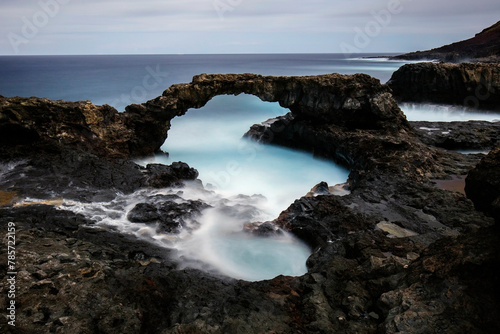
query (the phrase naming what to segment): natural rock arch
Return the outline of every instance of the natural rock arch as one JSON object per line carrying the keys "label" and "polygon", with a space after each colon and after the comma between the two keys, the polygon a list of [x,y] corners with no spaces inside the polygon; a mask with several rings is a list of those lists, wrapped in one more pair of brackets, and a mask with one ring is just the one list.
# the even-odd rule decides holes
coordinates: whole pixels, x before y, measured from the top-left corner
{"label": "natural rock arch", "polygon": [[97,106],[88,101],[69,102],[65,101],[53,101],[41,98],[5,98],[0,96],[0,131],[9,135],[2,138],[2,144],[14,146],[21,151],[70,147],[91,151],[101,156],[115,158],[147,156],[158,152],[165,141],[172,118],[183,115],[191,108],[200,108],[217,95],[238,95],[244,93],[256,96],[264,101],[276,102],[291,111],[293,121],[305,123],[312,127],[329,126],[331,131],[350,132],[364,130],[368,132],[394,136],[404,130],[411,131],[404,115],[397,105],[388,86],[380,84],[379,80],[363,74],[349,75],[332,74],[300,77],[278,77],[249,74],[202,74],[194,77],[192,83],[171,85],[161,96],[147,102],[128,106],[123,114],[109,105]]}
{"label": "natural rock arch", "polygon": [[301,77],[279,77],[250,74],[218,74],[212,75],[202,74],[194,77],[191,83],[171,85],[161,96],[142,104],[128,106],[123,116],[126,125],[134,134],[130,141],[130,154],[134,156],[147,155],[158,151],[166,139],[172,118],[183,115],[191,108],[201,108],[214,97],[220,95],[238,95],[243,93],[253,95],[266,102],[277,102],[283,107],[289,109],[295,118],[306,119],[311,123],[332,124],[349,130],[358,129],[392,131],[408,126],[406,119],[394,100],[388,87],[380,84],[379,80],[364,74],[348,75],[333,74]]}

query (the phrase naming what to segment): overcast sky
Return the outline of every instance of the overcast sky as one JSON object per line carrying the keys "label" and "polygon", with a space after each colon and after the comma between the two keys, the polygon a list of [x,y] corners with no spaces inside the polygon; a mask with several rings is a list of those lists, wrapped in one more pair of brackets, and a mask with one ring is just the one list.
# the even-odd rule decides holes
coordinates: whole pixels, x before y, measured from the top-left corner
{"label": "overcast sky", "polygon": [[476,33],[500,20],[500,0],[260,0],[31,0],[0,0],[0,55],[23,54],[168,54],[191,53],[329,53],[352,52],[403,52],[428,49],[472,37]]}

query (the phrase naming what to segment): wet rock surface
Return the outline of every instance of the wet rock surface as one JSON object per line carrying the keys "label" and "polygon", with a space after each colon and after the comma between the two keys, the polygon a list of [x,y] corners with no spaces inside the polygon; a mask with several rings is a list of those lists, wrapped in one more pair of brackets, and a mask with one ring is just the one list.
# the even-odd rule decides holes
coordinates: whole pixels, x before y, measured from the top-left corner
{"label": "wet rock surface", "polygon": [[[494,287],[495,274],[487,271],[499,262],[496,253],[498,237],[492,219],[475,210],[472,202],[460,193],[441,189],[432,180],[467,174],[481,159],[482,155],[465,155],[442,150],[436,137],[427,137],[418,129],[351,131],[333,124],[314,125],[302,119],[288,115],[262,125],[254,125],[246,135],[257,140],[308,150],[317,155],[341,162],[351,169],[349,184],[350,194],[344,196],[322,195],[300,198],[282,213],[275,223],[306,241],[315,250],[308,261],[312,281],[322,287],[310,295],[302,295],[305,304],[318,302],[317,297],[328,301],[329,309],[323,313],[316,309],[314,320],[305,327],[310,331],[414,333],[439,332],[458,333],[464,328],[479,332],[500,328],[493,316],[482,317],[485,308],[499,314],[494,299],[487,291],[490,287],[498,297],[498,288]],[[456,132],[461,129],[462,135],[454,137],[456,149],[464,149],[489,145],[496,140],[496,130],[475,123],[451,125]],[[459,137],[474,138],[476,130],[488,128],[483,137],[469,143]],[[488,288],[479,287],[482,279],[488,280]],[[425,267],[431,263],[442,269]],[[414,127],[431,124],[411,123]],[[443,262],[445,253],[451,258]],[[476,254],[477,247],[485,247]],[[475,270],[486,273],[484,277]]]}
{"label": "wet rock surface", "polygon": [[451,150],[490,150],[500,143],[500,121],[496,122],[477,121],[459,122],[440,122],[412,121],[410,123],[417,131],[422,141],[426,144]]}
{"label": "wet rock surface", "polygon": [[[432,180],[466,174],[479,163],[481,156],[454,153],[429,145],[406,120],[385,86],[365,76],[326,76],[320,79],[271,79],[250,75],[203,76],[188,84],[174,86],[162,96],[145,104],[129,107],[152,112],[135,124],[135,131],[157,116],[167,127],[170,109],[181,115],[187,107],[206,103],[208,97],[223,93],[253,92],[268,100],[278,100],[291,109],[290,115],[253,127],[247,135],[264,142],[308,150],[317,155],[338,161],[351,169],[346,193],[337,197],[326,184],[319,183],[308,196],[298,199],[275,220],[258,225],[257,233],[270,234],[278,228],[290,231],[310,245],[314,251],[308,260],[308,273],[300,277],[277,277],[271,280],[249,283],[197,270],[181,268],[174,260],[175,251],[95,223],[91,218],[66,210],[59,198],[91,202],[113,201],[117,193],[132,193],[140,189],[179,186],[184,180],[196,178],[197,172],[180,163],[168,167],[156,165],[141,167],[123,157],[111,158],[110,151],[77,147],[71,142],[50,150],[47,146],[36,153],[19,150],[23,143],[16,142],[1,146],[1,188],[0,227],[14,221],[17,229],[17,320],[15,329],[1,322],[1,331],[8,333],[203,333],[438,333],[492,333],[500,331],[498,300],[499,235],[494,219],[475,209],[472,201],[460,193],[440,189]],[[205,204],[195,201],[179,201],[175,193],[136,204],[128,219],[160,223],[165,220],[166,231],[171,233],[203,208]],[[495,152],[477,166],[485,180],[497,161]],[[27,197],[45,200],[45,205],[26,205]],[[331,100],[325,92],[338,91],[339,97]],[[8,300],[4,294],[0,300],[0,306],[5,310]],[[2,255],[8,251],[5,240],[0,245]],[[6,277],[1,277],[2,292],[7,288]],[[145,150],[154,151],[157,144],[152,144]],[[475,175],[472,171],[469,176],[472,186]],[[478,194],[475,204],[484,199]]]}
{"label": "wet rock surface", "polygon": [[194,219],[200,216],[202,210],[211,207],[202,201],[184,200],[180,196],[173,195],[166,196],[157,196],[149,202],[136,204],[132,210],[127,214],[127,219],[132,222],[136,223],[157,224],[156,232],[161,233],[176,233],[182,228],[192,228],[188,226],[193,224],[200,225]]}

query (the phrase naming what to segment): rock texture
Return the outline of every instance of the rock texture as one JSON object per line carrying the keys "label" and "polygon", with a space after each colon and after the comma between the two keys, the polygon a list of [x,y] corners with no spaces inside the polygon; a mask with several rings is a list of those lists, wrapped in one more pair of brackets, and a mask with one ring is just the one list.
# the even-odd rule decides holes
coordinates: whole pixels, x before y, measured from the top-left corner
{"label": "rock texture", "polygon": [[500,223],[500,146],[498,146],[485,157],[481,161],[474,169],[470,171],[466,180],[466,185],[465,189],[468,197],[471,198],[477,208],[493,216]]}
{"label": "rock texture", "polygon": [[439,122],[417,121],[409,122],[417,131],[422,141],[426,144],[451,150],[489,151],[500,143],[500,122],[473,121],[463,122]]}
{"label": "rock texture", "polygon": [[441,63],[428,63],[406,64],[396,71],[388,82],[396,98],[401,101],[422,102],[427,102],[462,105],[474,109],[481,109],[500,110],[500,64],[466,63],[459,64]]}
{"label": "rock texture", "polygon": [[129,156],[129,143],[134,133],[125,127],[122,118],[115,109],[107,105],[97,107],[88,101],[73,102],[61,101],[54,101],[42,98],[22,98],[18,97],[10,98],[0,97],[0,145],[11,147],[10,152],[15,148],[23,155],[28,152],[47,151],[59,151],[65,148],[79,149],[83,151],[92,151],[101,156],[106,156],[114,158]]}
{"label": "rock texture", "polygon": [[483,30],[472,38],[441,47],[426,51],[419,51],[405,54],[393,57],[394,59],[413,60],[421,60],[425,59],[430,60],[439,60],[449,62],[455,62],[475,60],[486,61],[493,61],[498,62],[500,59],[500,21]]}
{"label": "rock texture", "polygon": [[[124,114],[113,114],[104,129],[93,128],[82,110],[85,103],[46,102],[45,107],[27,108],[40,100],[2,99],[2,129],[17,129],[29,135],[24,143],[14,130],[0,134],[5,145],[0,146],[0,227],[14,221],[18,230],[17,259],[18,281],[16,329],[0,323],[2,333],[194,333],[458,333],[462,332],[493,333],[500,331],[498,296],[499,237],[493,219],[474,209],[473,203],[462,194],[441,189],[431,180],[455,175],[464,175],[478,163],[479,157],[448,152],[422,142],[421,136],[406,120],[386,86],[367,76],[265,77],[246,74],[242,75],[200,75],[189,84],[173,85],[160,97],[140,105],[129,106]],[[247,135],[264,142],[299,148],[342,163],[351,169],[346,196],[331,195],[328,184],[320,183],[310,195],[297,200],[274,221],[265,223],[254,232],[266,235],[279,228],[291,231],[314,249],[308,261],[308,273],[300,277],[277,277],[271,280],[256,282],[238,281],[212,273],[178,267],[173,251],[95,224],[93,218],[65,210],[62,198],[105,204],[117,199],[117,194],[136,192],[147,188],[177,186],[186,178],[196,178],[197,172],[184,164],[138,166],[123,156],[155,153],[163,143],[172,118],[192,107],[200,107],[216,94],[254,94],[267,101],[276,101],[291,110],[288,115],[253,127]],[[128,218],[130,223],[141,222],[156,224],[160,230],[173,236],[206,205],[198,201],[179,201],[175,194],[149,197],[137,204]],[[50,112],[57,106],[68,106],[79,121],[63,122],[53,117],[64,117],[63,112]],[[116,126],[127,133],[123,147],[105,128]],[[37,135],[41,150],[25,150]],[[44,112],[42,127],[29,120]],[[40,199],[37,205],[22,204],[27,197]],[[478,169],[498,168],[486,159]],[[0,307],[5,310],[8,300],[5,295],[0,300]],[[0,243],[0,253],[6,255],[8,245]],[[7,290],[7,279],[2,277],[0,287]],[[91,107],[98,114],[106,107]],[[24,110],[21,118],[13,110]],[[118,145],[107,148],[107,140]],[[5,261],[0,267],[6,273]]]}

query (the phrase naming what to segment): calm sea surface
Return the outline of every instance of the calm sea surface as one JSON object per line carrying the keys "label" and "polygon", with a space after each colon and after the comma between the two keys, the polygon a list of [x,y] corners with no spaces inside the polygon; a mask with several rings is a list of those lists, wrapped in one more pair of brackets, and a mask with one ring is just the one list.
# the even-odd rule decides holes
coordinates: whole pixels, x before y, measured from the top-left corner
{"label": "calm sea surface", "polygon": [[341,54],[261,54],[247,55],[139,55],[67,56],[0,56],[0,95],[9,96],[34,96],[68,100],[90,100],[95,104],[110,104],[121,110],[130,103],[140,103],[159,95],[172,84],[177,83],[190,82],[194,75],[202,73],[256,73],[264,75],[313,75],[337,72],[343,74],[366,73],[378,78],[383,82],[387,82],[392,72],[404,63],[361,59],[347,59]]}

